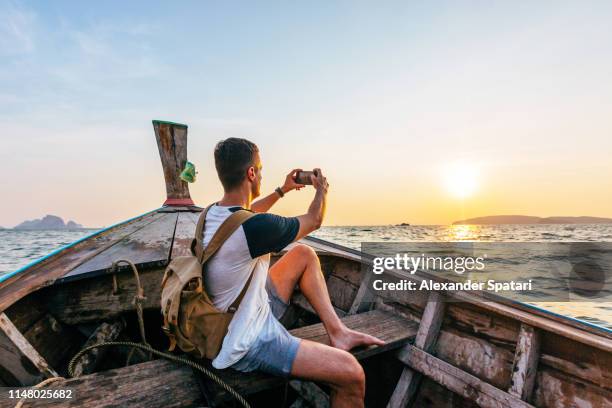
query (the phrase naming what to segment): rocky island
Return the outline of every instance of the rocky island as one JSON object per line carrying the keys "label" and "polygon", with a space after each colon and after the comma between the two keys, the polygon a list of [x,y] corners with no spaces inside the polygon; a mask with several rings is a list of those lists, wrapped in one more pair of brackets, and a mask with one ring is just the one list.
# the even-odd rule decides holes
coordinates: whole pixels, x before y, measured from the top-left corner
{"label": "rocky island", "polygon": [[14,229],[19,230],[53,230],[74,229],[85,228],[81,225],[73,221],[68,221],[66,224],[62,218],[54,215],[45,215],[42,219],[38,219],[25,221],[21,223],[14,227]]}

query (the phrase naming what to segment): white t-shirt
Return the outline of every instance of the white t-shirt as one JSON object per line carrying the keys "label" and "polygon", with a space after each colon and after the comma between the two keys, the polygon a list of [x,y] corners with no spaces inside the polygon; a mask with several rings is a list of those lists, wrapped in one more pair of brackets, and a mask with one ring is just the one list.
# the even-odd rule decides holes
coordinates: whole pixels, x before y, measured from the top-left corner
{"label": "white t-shirt", "polygon": [[[270,261],[270,252],[278,252],[294,240],[299,229],[299,220],[294,217],[288,218],[266,213],[259,213],[250,218],[233,233],[206,264],[204,271],[204,281],[207,292],[218,309],[226,311],[241,292],[252,271],[253,275],[249,288],[244,297],[230,324],[219,354],[212,362],[213,367],[220,369],[229,367],[245,355],[259,334],[270,311],[265,285]],[[208,212],[203,235],[203,246],[207,245],[218,228],[231,214],[242,208],[213,205]]]}

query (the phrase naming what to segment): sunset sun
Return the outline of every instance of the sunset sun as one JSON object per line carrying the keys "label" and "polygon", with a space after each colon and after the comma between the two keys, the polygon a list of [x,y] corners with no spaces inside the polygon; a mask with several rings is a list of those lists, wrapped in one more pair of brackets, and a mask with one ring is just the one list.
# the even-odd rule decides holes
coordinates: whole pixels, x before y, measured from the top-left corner
{"label": "sunset sun", "polygon": [[455,163],[446,167],[443,172],[443,178],[444,186],[447,192],[454,197],[460,199],[464,199],[473,195],[477,189],[478,185],[478,173],[475,167],[469,164],[461,163]]}

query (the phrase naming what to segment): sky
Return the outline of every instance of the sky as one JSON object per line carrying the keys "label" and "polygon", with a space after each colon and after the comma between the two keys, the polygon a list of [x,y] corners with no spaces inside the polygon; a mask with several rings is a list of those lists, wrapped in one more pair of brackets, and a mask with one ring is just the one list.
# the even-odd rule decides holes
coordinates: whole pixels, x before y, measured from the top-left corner
{"label": "sky", "polygon": [[[222,196],[211,153],[216,142],[227,137],[245,137],[259,144],[264,168],[263,192],[272,192],[291,168],[322,168],[330,184],[326,225],[444,224],[468,217],[502,214],[612,217],[612,24],[612,1],[427,2],[385,1],[238,2],[138,2],[0,1],[0,186],[2,190],[0,226],[11,227],[22,221],[53,214],[93,227],[108,225],[159,207],[165,198],[164,181],[151,122],[153,118],[189,124],[189,159],[198,167],[198,182],[189,186],[195,202],[203,206]],[[283,216],[305,213],[314,191],[308,188],[286,195],[273,210]]]}

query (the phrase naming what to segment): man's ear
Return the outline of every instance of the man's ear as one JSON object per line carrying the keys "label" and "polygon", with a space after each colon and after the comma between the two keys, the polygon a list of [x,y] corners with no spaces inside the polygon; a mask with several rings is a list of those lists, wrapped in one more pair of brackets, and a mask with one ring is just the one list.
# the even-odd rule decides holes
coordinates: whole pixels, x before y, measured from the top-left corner
{"label": "man's ear", "polygon": [[252,166],[247,169],[247,176],[250,182],[252,182],[256,179],[255,168],[256,167]]}

